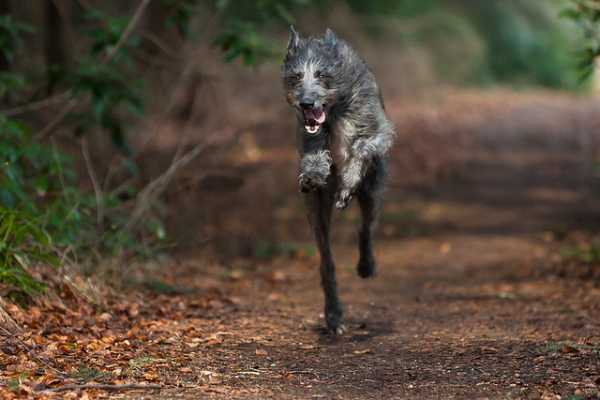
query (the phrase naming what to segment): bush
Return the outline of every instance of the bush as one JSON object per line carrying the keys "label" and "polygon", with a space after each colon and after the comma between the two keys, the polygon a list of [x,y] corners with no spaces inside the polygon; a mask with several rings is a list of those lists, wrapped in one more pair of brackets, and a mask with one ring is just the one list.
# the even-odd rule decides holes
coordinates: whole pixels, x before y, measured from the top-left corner
{"label": "bush", "polygon": [[[428,0],[424,1],[408,0],[383,0],[369,1],[347,0],[352,10],[359,14],[373,15],[417,20],[414,34],[410,38],[410,46],[419,46],[428,50],[436,61],[436,66],[442,66],[441,76],[452,81],[470,71],[471,76],[465,80],[471,84],[505,83],[523,85],[535,85],[563,89],[577,89],[579,85],[577,64],[573,61],[573,49],[580,47],[573,32],[559,20],[560,9],[557,2],[522,0]],[[453,68],[448,66],[456,63],[462,65],[457,74],[453,74]],[[478,50],[481,43],[483,50],[482,56]],[[587,0],[572,0],[581,4]],[[463,67],[470,62],[470,67]]]}
{"label": "bush", "polygon": [[[74,161],[46,140],[59,126],[63,131],[75,133],[70,139],[84,150],[85,136],[93,132],[104,132],[125,160],[124,174],[135,177],[137,171],[125,128],[144,112],[144,82],[140,78],[145,67],[144,41],[135,25],[135,17],[114,15],[87,6],[76,10],[81,15],[71,27],[80,33],[78,44],[62,43],[74,56],[69,65],[55,65],[49,56],[43,69],[25,74],[12,71],[19,56],[24,55],[31,59],[35,54],[35,43],[23,40],[24,35],[39,35],[32,27],[16,20],[10,15],[0,16],[0,102],[3,109],[18,108],[39,97],[44,86],[50,92],[63,91],[62,98],[66,99],[61,112],[52,116],[41,131],[33,135],[35,123],[46,119],[42,114],[32,118],[18,120],[10,113],[0,113],[0,274],[0,282],[31,294],[42,289],[45,285],[34,280],[27,271],[37,263],[57,264],[56,254],[68,252],[86,256],[93,254],[119,254],[126,250],[128,254],[147,255],[164,242],[167,236],[153,204],[143,208],[145,214],[140,223],[132,224],[131,202],[144,188],[120,184],[118,188],[98,188],[95,181],[94,193],[80,188]],[[222,51],[227,61],[242,59],[247,65],[275,55],[274,47],[258,31],[269,22],[292,22],[291,9],[309,2],[304,0],[270,0],[240,4],[232,1],[162,0],[155,2],[160,22],[167,33],[178,32],[183,39],[196,35],[190,22],[202,11],[217,13],[220,29],[212,40]],[[143,1],[132,15],[146,11]],[[87,157],[88,174],[94,175]],[[106,3],[108,9],[116,4]],[[50,30],[44,35],[54,35]]]}
{"label": "bush", "polygon": [[578,64],[581,74],[581,79],[586,79],[591,76],[595,69],[595,62],[597,57],[600,56],[600,26],[598,23],[600,20],[600,9],[597,2],[586,0],[570,0],[568,5],[563,11],[561,15],[575,22],[583,35],[582,40],[581,50],[578,55]]}

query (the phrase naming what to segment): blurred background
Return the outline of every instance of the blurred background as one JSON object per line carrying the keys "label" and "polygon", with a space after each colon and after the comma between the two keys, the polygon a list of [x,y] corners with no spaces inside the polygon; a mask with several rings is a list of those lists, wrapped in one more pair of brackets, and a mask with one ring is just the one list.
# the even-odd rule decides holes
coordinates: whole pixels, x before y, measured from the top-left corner
{"label": "blurred background", "polygon": [[[321,35],[328,26],[354,46],[372,68],[383,90],[388,112],[398,129],[386,206],[382,212],[380,236],[389,241],[457,229],[492,231],[531,229],[565,241],[572,232],[591,229],[573,239],[572,253],[583,260],[598,257],[593,237],[593,213],[597,176],[599,115],[595,63],[600,43],[595,24],[600,17],[600,3],[594,0],[326,0],[156,0],[150,1],[48,0],[29,2],[0,0],[0,234],[3,238],[0,283],[29,293],[41,289],[45,275],[32,267],[38,263],[81,266],[90,274],[106,258],[149,259],[165,253],[199,257],[207,262],[263,261],[278,257],[313,257],[315,252],[296,185],[295,119],[284,100],[279,72],[291,23],[304,35]],[[355,209],[336,215],[335,242],[353,244],[358,215]]]}

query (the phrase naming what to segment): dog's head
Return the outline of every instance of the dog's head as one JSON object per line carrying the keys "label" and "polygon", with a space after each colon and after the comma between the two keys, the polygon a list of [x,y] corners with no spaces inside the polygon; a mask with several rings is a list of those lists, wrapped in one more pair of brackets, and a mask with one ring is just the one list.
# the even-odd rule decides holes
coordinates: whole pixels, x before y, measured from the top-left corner
{"label": "dog's head", "polygon": [[300,119],[303,120],[306,133],[316,135],[328,118],[328,113],[335,103],[337,90],[336,81],[340,75],[338,70],[340,66],[338,51],[338,40],[333,32],[328,28],[323,38],[301,38],[294,28],[290,27],[290,37],[283,67],[283,79],[288,103],[297,110]]}

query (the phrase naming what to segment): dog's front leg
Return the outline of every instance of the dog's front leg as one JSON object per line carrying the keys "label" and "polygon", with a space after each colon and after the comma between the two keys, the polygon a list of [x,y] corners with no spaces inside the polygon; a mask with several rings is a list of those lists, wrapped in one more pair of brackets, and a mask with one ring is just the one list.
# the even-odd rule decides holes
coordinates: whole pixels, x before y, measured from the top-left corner
{"label": "dog's front leg", "polygon": [[340,185],[336,197],[336,208],[343,209],[347,207],[358,189],[377,150],[373,138],[358,138],[351,147],[350,155],[348,159],[341,169],[340,174]]}
{"label": "dog's front leg", "polygon": [[345,328],[342,322],[343,316],[342,306],[338,296],[336,279],[335,266],[330,246],[330,228],[335,189],[335,177],[332,177],[328,182],[326,187],[307,193],[305,196],[309,216],[309,220],[314,232],[320,256],[320,268],[321,282],[324,293],[325,303],[324,314],[328,330],[335,334],[342,334]]}
{"label": "dog's front leg", "polygon": [[358,157],[352,157],[346,163],[340,173],[340,185],[337,193],[335,206],[339,209],[344,209],[348,206],[361,182],[365,165],[364,161]]}

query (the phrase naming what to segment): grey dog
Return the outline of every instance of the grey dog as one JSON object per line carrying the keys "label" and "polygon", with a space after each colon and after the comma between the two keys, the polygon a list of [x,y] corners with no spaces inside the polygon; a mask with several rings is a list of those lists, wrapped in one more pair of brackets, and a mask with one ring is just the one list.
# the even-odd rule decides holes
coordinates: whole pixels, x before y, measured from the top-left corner
{"label": "grey dog", "polygon": [[335,334],[343,333],[345,328],[342,322],[342,308],[338,297],[334,263],[330,247],[330,226],[333,206],[339,209],[345,209],[353,197],[357,197],[362,216],[362,226],[359,233],[359,245],[360,255],[357,269],[358,275],[366,279],[375,275],[376,266],[372,246],[372,237],[383,192],[388,154],[395,135],[393,126],[386,116],[382,97],[374,76],[366,64],[346,42],[339,39],[329,28],[322,38],[302,37],[292,28],[282,71],[287,101],[296,111],[298,122],[297,135],[300,158],[299,186],[305,197],[311,226],[314,232],[321,259],[320,269],[321,281],[325,296],[325,317],[328,329]]}

